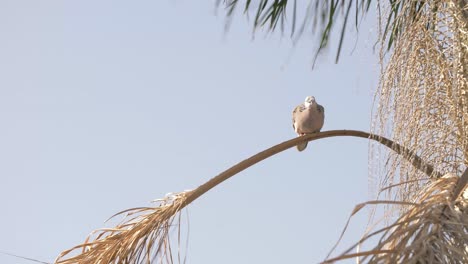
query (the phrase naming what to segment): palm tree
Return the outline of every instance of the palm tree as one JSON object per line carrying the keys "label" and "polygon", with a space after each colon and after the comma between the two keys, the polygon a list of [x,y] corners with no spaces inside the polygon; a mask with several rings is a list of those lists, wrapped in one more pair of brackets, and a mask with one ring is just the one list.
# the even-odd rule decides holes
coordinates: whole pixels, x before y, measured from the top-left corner
{"label": "palm tree", "polygon": [[[379,178],[380,193],[377,200],[357,205],[353,213],[370,204],[385,204],[386,213],[396,212],[397,217],[389,219],[383,227],[371,229],[348,250],[328,259],[328,262],[355,257],[371,263],[468,263],[468,207],[466,189],[468,178],[468,8],[466,0],[397,0],[377,1],[380,29],[379,40],[381,49],[380,56],[382,70],[376,100],[378,106],[373,117],[373,133],[357,131],[327,131],[286,141],[249,158],[234,166],[194,190],[174,194],[160,200],[159,206],[129,209],[123,212],[128,216],[122,224],[110,229],[97,230],[86,242],[62,253],[55,263],[129,263],[150,262],[155,255],[170,263],[173,259],[168,232],[174,226],[180,225],[179,218],[182,209],[216,185],[246,168],[298,143],[333,136],[355,136],[368,138],[381,144],[371,146],[381,159],[371,158],[371,163],[376,167],[385,164],[383,176],[374,171],[373,177]],[[340,27],[336,58],[338,62],[347,26],[354,20],[355,27],[369,9],[372,1],[346,0],[321,0],[311,1],[305,10],[299,10],[296,0],[264,0],[250,1],[226,0],[217,2],[219,8],[226,10],[227,26],[238,9],[248,15],[253,15],[252,26],[254,30],[263,29],[272,32],[279,30],[290,34],[294,41],[298,41],[304,32],[318,30],[319,39],[316,56],[329,44],[338,16],[344,20]],[[378,244],[370,246],[370,250],[360,252],[360,247],[374,237],[379,237]],[[298,11],[304,11],[301,19]]]}

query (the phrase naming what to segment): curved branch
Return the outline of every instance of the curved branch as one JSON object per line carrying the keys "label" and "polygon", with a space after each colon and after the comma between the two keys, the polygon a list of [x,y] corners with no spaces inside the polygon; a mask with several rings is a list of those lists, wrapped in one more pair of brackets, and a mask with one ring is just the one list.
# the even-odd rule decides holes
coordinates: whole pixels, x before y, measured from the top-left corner
{"label": "curved branch", "polygon": [[[294,147],[302,142],[315,140],[328,137],[347,136],[366,138],[376,141],[388,147],[404,157],[417,168],[432,177],[441,177],[440,173],[435,171],[433,167],[425,162],[413,152],[402,146],[384,137],[354,130],[332,130],[298,137],[284,142],[267,149],[235,165],[211,179],[194,190],[174,194],[160,200],[160,205],[156,207],[133,208],[117,214],[127,213],[131,217],[115,228],[96,230],[91,234],[97,237],[91,241],[89,236],[85,242],[61,253],[54,263],[66,264],[81,263],[94,263],[98,262],[115,263],[120,260],[125,260],[129,263],[137,262],[143,258],[142,254],[151,255],[154,249],[157,255],[170,250],[168,233],[176,214],[196,199],[225,180],[259,162],[287,149]],[[80,250],[80,254],[67,257],[76,250]]]}
{"label": "curved branch", "polygon": [[242,161],[216,176],[192,191],[188,196],[182,207],[184,207],[214,187],[236,174],[252,166],[257,163],[274,155],[297,145],[302,142],[308,141],[312,141],[324,138],[342,136],[348,136],[366,138],[376,141],[391,149],[406,159],[415,167],[426,174],[431,177],[439,178],[443,175],[439,172],[435,171],[433,166],[424,162],[422,159],[413,152],[405,147],[385,137],[356,130],[332,130],[311,134],[310,134],[283,142],[265,150]]}

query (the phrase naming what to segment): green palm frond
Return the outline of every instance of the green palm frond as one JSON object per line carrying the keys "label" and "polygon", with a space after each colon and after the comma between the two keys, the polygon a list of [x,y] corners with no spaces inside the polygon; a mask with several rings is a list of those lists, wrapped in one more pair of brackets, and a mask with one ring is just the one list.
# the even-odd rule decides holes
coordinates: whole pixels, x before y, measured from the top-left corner
{"label": "green palm frond", "polygon": [[[336,62],[338,62],[345,34],[346,28],[354,6],[354,17],[356,30],[358,27],[358,22],[369,9],[372,0],[328,0],[309,1],[306,5],[298,3],[298,0],[263,0],[253,1],[249,0],[245,1],[233,0],[217,0],[217,7],[222,5],[226,11],[226,16],[229,24],[238,6],[243,6],[243,14],[254,14],[252,25],[254,32],[260,28],[265,29],[270,33],[275,32],[279,27],[282,34],[289,29],[289,34],[294,41],[298,40],[304,32],[309,31],[314,32],[318,29],[320,31],[319,44],[316,54],[317,55],[328,46],[330,38],[338,17],[342,16],[344,20],[342,24],[336,58]],[[298,17],[300,13],[304,13],[302,18]],[[288,17],[293,17],[289,20],[288,21]]]}
{"label": "green palm frond", "polygon": [[[304,32],[308,30],[312,32],[319,31],[319,44],[315,57],[325,48],[329,45],[332,32],[338,23],[338,18],[342,19],[336,54],[335,61],[338,62],[344,40],[345,33],[351,17],[354,17],[354,26],[358,31],[360,21],[370,9],[372,0],[318,0],[314,1],[310,0],[306,5],[302,0],[299,4],[297,0],[256,0],[258,1],[246,0],[242,1],[236,0],[217,0],[217,7],[223,6],[226,11],[226,16],[230,22],[238,6],[242,6],[243,13],[247,15],[253,12],[254,16],[252,24],[254,32],[260,28],[264,29],[270,33],[277,31],[279,25],[281,34],[289,29],[289,35],[296,41],[301,37]],[[391,49],[396,41],[412,23],[418,21],[421,16],[429,16],[434,19],[427,22],[426,28],[436,28],[436,16],[439,11],[436,4],[433,8],[428,8],[428,2],[435,2],[437,1],[419,0],[395,0],[381,1],[377,0],[378,7],[382,8],[387,5],[389,8],[388,13],[381,15],[386,17],[383,33],[383,40],[387,42],[387,50]],[[302,19],[297,15],[300,13],[304,13]],[[286,19],[291,16],[290,20]],[[300,23],[300,27],[296,26]]]}

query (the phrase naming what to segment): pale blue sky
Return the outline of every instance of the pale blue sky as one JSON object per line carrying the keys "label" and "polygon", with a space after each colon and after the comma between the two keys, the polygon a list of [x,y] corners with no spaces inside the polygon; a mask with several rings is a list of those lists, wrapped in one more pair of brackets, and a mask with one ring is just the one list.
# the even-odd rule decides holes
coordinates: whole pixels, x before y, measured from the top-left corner
{"label": "pale blue sky", "polygon": [[[132,207],[147,206],[151,200],[162,197],[167,193],[192,189],[236,163],[262,150],[295,136],[291,124],[291,110],[308,95],[314,95],[327,112],[323,130],[340,129],[369,130],[373,94],[378,78],[379,66],[372,50],[377,30],[374,15],[362,22],[357,41],[354,33],[349,34],[339,64],[334,64],[335,48],[321,56],[315,69],[311,70],[314,39],[306,35],[294,49],[288,37],[257,35],[252,42],[251,27],[242,15],[236,18],[228,34],[224,34],[224,16],[214,14],[214,1],[151,0],[139,1],[52,1],[0,0],[0,190],[1,215],[0,222],[0,250],[52,262],[60,252],[82,242],[91,231],[104,226],[104,221],[118,211]],[[189,207],[190,224],[188,262],[197,264],[238,263],[315,263],[322,260],[336,241],[354,205],[368,199],[368,144],[366,140],[351,138],[333,138],[312,142],[303,154],[292,149],[271,158],[243,172],[209,192]],[[365,212],[354,220],[343,245],[357,240],[368,219]],[[32,263],[25,261],[0,254],[0,263]]]}

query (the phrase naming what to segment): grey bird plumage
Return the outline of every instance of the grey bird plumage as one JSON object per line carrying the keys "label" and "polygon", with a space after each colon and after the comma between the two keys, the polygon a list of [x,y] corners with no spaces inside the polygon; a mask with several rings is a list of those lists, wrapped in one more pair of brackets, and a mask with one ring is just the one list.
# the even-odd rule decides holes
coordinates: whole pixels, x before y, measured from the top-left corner
{"label": "grey bird plumage", "polygon": [[[302,136],[308,134],[320,132],[321,128],[323,127],[324,121],[324,107],[318,104],[313,96],[306,96],[305,102],[295,107],[292,116],[293,123],[293,127],[298,136]],[[307,146],[308,142],[305,142],[297,145],[297,149],[302,152]]]}

